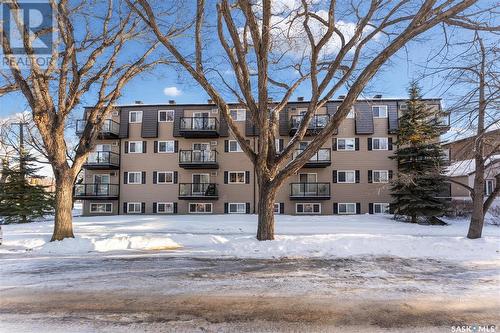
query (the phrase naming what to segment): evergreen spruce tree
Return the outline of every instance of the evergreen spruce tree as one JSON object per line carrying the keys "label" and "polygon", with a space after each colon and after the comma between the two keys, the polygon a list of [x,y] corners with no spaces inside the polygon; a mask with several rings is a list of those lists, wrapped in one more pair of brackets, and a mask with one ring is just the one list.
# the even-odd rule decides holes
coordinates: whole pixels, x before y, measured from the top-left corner
{"label": "evergreen spruce tree", "polygon": [[421,90],[416,82],[412,82],[409,88],[409,99],[407,103],[407,109],[400,118],[399,135],[397,143],[398,147],[393,158],[398,161],[398,175],[391,185],[393,201],[391,208],[396,217],[405,217],[413,223],[417,223],[422,218],[429,220],[429,218],[443,215],[446,211],[448,205],[446,200],[438,197],[443,190],[446,178],[444,174],[444,154],[439,143],[439,139],[441,128],[439,110],[430,108],[422,101]]}
{"label": "evergreen spruce tree", "polygon": [[8,161],[3,161],[2,177],[5,181],[0,184],[0,214],[4,219],[4,223],[24,223],[29,222],[53,212],[54,208],[54,199],[53,194],[46,191],[47,186],[36,184],[29,184],[37,179],[45,178],[36,174],[41,168],[34,165],[35,160],[31,154],[21,151],[20,157],[14,161],[14,165]]}

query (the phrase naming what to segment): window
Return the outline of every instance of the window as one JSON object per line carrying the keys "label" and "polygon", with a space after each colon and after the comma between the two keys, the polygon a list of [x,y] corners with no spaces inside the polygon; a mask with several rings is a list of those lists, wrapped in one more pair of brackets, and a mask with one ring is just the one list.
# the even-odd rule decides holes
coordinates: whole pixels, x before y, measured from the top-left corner
{"label": "window", "polygon": [[175,142],[172,140],[168,141],[158,141],[158,152],[161,153],[174,153],[175,151]]}
{"label": "window", "polygon": [[157,213],[174,213],[174,204],[171,202],[158,202],[157,205]]}
{"label": "window", "polygon": [[356,204],[354,203],[339,203],[338,206],[338,213],[341,214],[356,214]]}
{"label": "window", "polygon": [[142,172],[128,172],[128,180],[127,178],[128,184],[141,184],[142,182]]}
{"label": "window", "polygon": [[128,144],[128,152],[131,153],[143,153],[143,142],[141,141],[129,141]]}
{"label": "window", "polygon": [[341,138],[337,139],[337,150],[343,151],[341,150],[348,151],[354,151],[356,147],[355,146],[355,139],[353,138]]}
{"label": "window", "polygon": [[207,213],[212,213],[212,204],[210,203],[190,203],[189,206],[189,213],[202,213],[200,214]]}
{"label": "window", "polygon": [[90,212],[93,213],[112,213],[112,203],[91,203],[90,206]]}
{"label": "window", "polygon": [[387,105],[379,105],[375,106],[372,106],[373,117],[376,118],[387,118]]}
{"label": "window", "polygon": [[386,138],[373,138],[372,141],[372,149],[375,150],[388,150],[388,139]]}
{"label": "window", "polygon": [[320,214],[321,212],[321,204],[317,203],[297,203],[296,206],[296,213],[299,214]]}
{"label": "window", "polygon": [[280,214],[284,212],[281,212],[281,207],[280,203],[274,203],[273,208],[274,214]]}
{"label": "window", "polygon": [[244,184],[245,182],[245,172],[243,171],[233,172],[235,171],[232,171],[228,172],[228,183],[231,184]]}
{"label": "window", "polygon": [[127,204],[127,212],[130,213],[142,213],[142,204],[139,202],[130,202],[128,203]]}
{"label": "window", "polygon": [[494,180],[492,179],[486,179],[485,182],[485,195],[489,195],[488,196],[494,191]]}
{"label": "window", "polygon": [[387,203],[374,203],[373,206],[373,213],[376,214],[388,214],[389,212],[389,204]]}
{"label": "window", "polygon": [[244,109],[231,109],[230,111],[230,115],[233,120],[236,121],[245,121],[246,119],[246,110]]}
{"label": "window", "polygon": [[130,111],[129,114],[129,123],[141,123],[142,121],[142,115],[143,115],[142,111]]}
{"label": "window", "polygon": [[355,183],[356,181],[355,170],[343,170],[341,171],[337,171],[337,182],[340,183]]}
{"label": "window", "polygon": [[174,176],[172,175],[175,174],[171,171],[166,171],[164,172],[157,172],[157,180],[156,178],[157,184],[172,184]]}
{"label": "window", "polygon": [[239,144],[236,140],[229,140],[229,144],[228,147],[229,152],[242,152],[242,150]]}
{"label": "window", "polygon": [[246,203],[229,203],[228,212],[231,214],[245,214],[246,212]]}
{"label": "window", "polygon": [[389,174],[388,170],[375,170],[372,172],[373,182],[374,183],[387,183],[389,180]]}
{"label": "window", "polygon": [[174,110],[159,110],[158,113],[158,122],[173,122],[174,120]]}
{"label": "window", "polygon": [[275,148],[277,153],[281,152],[283,149],[282,145],[281,144],[281,140],[279,139],[275,139]]}

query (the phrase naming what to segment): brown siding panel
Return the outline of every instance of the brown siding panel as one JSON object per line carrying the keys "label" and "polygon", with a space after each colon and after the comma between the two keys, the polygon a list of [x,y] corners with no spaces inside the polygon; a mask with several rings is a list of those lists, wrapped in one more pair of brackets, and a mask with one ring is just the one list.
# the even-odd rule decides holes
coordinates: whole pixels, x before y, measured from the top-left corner
{"label": "brown siding panel", "polygon": [[284,136],[289,134],[289,123],[288,108],[285,108],[280,112],[279,117],[279,134]]}
{"label": "brown siding panel", "polygon": [[228,137],[229,135],[229,126],[227,122],[223,116],[221,115],[219,118],[219,135],[222,137]]}
{"label": "brown siding panel", "polygon": [[122,138],[128,138],[129,132],[129,122],[128,124],[129,117],[129,111],[127,110],[123,110],[123,108],[120,112],[120,120],[119,137]]}
{"label": "brown siding panel", "polygon": [[389,133],[395,133],[397,132],[399,128],[398,113],[397,106],[393,104],[389,105],[388,106],[388,125]]}
{"label": "brown siding panel", "polygon": [[157,117],[158,111],[156,110],[144,110],[143,113],[142,125],[142,129],[141,136],[144,138],[157,138],[158,136],[158,121]]}
{"label": "brown siding panel", "polygon": [[371,105],[362,103],[364,104],[358,104],[356,109],[355,126],[356,130],[356,134],[374,134],[374,128],[373,113],[371,107]]}
{"label": "brown siding panel", "polygon": [[181,117],[182,117],[184,113],[183,110],[177,109],[174,112],[173,132],[173,134],[174,137],[179,137],[180,135],[180,125]]}

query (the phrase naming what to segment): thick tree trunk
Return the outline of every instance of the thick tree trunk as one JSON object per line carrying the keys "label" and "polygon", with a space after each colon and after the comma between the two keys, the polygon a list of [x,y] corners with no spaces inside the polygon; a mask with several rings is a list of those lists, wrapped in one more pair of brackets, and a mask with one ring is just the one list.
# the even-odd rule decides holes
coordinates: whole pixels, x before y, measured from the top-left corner
{"label": "thick tree trunk", "polygon": [[267,182],[260,182],[259,187],[258,219],[258,223],[257,238],[260,241],[270,240],[274,240],[274,205],[277,188],[273,188],[271,184]]}
{"label": "thick tree trunk", "polygon": [[67,238],[74,238],[72,223],[72,202],[73,180],[71,177],[62,175],[56,178],[55,212],[54,230],[51,241],[60,240]]}
{"label": "thick tree trunk", "polygon": [[484,179],[484,165],[482,162],[482,156],[480,159],[476,159],[476,171],[474,179],[474,194],[472,198],[473,207],[467,238],[474,239],[481,238],[484,221]]}

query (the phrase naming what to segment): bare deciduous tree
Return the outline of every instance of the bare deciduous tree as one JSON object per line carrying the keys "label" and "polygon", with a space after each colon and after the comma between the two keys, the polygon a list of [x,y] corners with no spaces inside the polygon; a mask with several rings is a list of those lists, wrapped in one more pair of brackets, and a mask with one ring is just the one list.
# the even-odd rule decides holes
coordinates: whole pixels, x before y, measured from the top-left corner
{"label": "bare deciduous tree", "polygon": [[[26,99],[31,110],[33,120],[43,144],[43,150],[52,167],[56,183],[56,206],[54,230],[52,240],[59,240],[69,237],[74,237],[72,225],[72,195],[73,185],[88,154],[93,148],[103,122],[109,115],[125,84],[138,75],[156,65],[160,60],[149,60],[157,45],[156,41],[149,43],[144,37],[137,41],[142,35],[143,27],[141,20],[119,1],[82,1],[76,5],[65,0],[51,0],[50,4],[55,15],[55,23],[52,31],[56,36],[47,67],[41,67],[37,62],[37,55],[32,44],[32,36],[23,29],[22,22],[14,16],[17,29],[22,32],[21,39],[28,62],[26,67],[20,66],[12,52],[12,42],[8,31],[1,31],[3,52],[8,61],[10,73],[6,81],[5,90],[19,89]],[[78,108],[84,98],[94,101],[93,107],[87,114],[87,122],[74,152],[69,152],[65,132],[71,112]],[[20,1],[14,0],[7,3],[11,10],[19,9]],[[67,156],[72,154],[72,162]]]}
{"label": "bare deciduous tree", "polygon": [[[472,186],[450,179],[450,181],[467,189],[471,195],[473,208],[467,237],[472,239],[481,238],[485,215],[500,191],[500,173],[494,175],[496,182],[496,186],[490,194],[486,196],[485,191],[485,172],[492,155],[500,149],[500,142],[488,140],[488,130],[493,126],[500,124],[500,116],[498,112],[500,105],[499,53],[498,38],[495,34],[491,34],[486,42],[482,36],[488,32],[478,32],[485,29],[474,29],[471,40],[461,39],[450,46],[464,51],[446,53],[443,59],[438,60],[443,65],[439,68],[431,68],[427,75],[441,75],[444,83],[444,90],[449,92],[449,96],[453,103],[449,109],[453,116],[455,125],[469,131],[475,131],[473,143],[463,147],[472,153],[475,171],[474,176],[474,182]],[[454,163],[459,168],[467,167],[471,160],[462,160]],[[472,24],[465,27],[470,30]]]}
{"label": "bare deciduous tree", "polygon": [[[169,30],[163,29],[164,19],[155,14],[160,3],[153,4],[153,0],[127,0],[129,4],[144,20],[161,43],[200,86],[204,89],[220,110],[232,133],[255,167],[259,191],[257,240],[274,240],[273,206],[277,191],[286,179],[297,172],[318,150],[328,139],[346,116],[362,91],[387,60],[411,40],[432,28],[451,20],[467,22],[467,10],[479,2],[474,0],[457,1],[449,0],[445,1],[427,0],[419,2],[403,0],[399,1],[359,1],[343,2],[334,0],[321,2],[307,0],[295,1],[279,1],[219,0],[214,8],[202,0],[197,0],[193,17],[187,18],[195,24],[176,44],[169,36]],[[275,141],[279,116],[296,90],[302,85],[310,87],[310,103],[297,131],[283,151],[276,153]],[[337,91],[346,86],[348,91],[336,114],[298,157],[290,161],[295,148],[303,138],[316,111],[325,106]],[[245,140],[230,116],[225,90],[246,109],[255,126],[259,128],[258,149],[254,150]],[[218,37],[217,41],[207,41],[204,34],[213,27]],[[229,66],[217,68],[217,53]],[[234,84],[224,77],[229,68],[233,74]],[[277,96],[278,100],[274,103],[268,98]]]}

